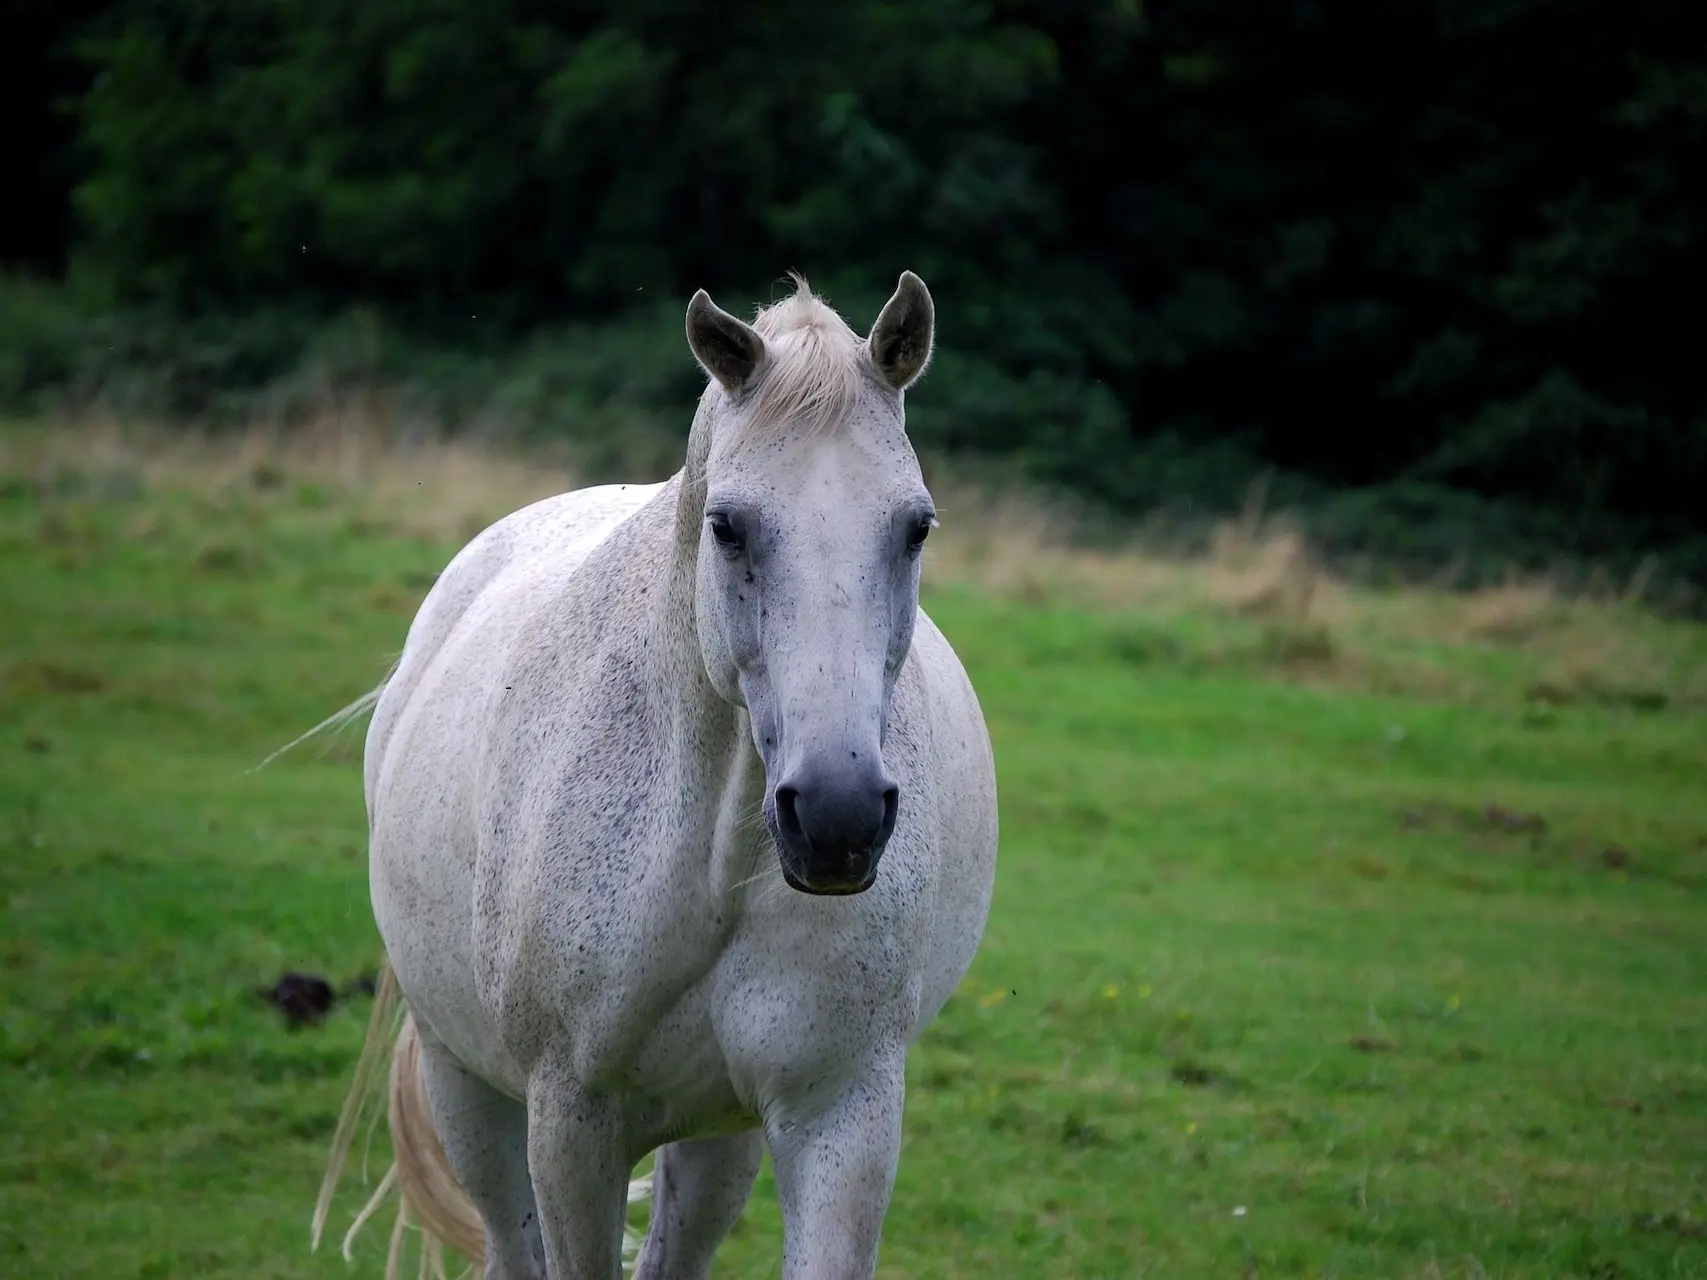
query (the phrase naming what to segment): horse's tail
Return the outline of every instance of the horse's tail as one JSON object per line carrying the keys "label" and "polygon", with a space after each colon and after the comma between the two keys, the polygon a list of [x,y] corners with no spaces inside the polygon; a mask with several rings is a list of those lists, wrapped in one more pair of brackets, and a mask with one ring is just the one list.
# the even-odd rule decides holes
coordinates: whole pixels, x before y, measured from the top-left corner
{"label": "horse's tail", "polygon": [[371,710],[375,707],[401,662],[399,657],[376,686],[347,705],[329,716],[291,741],[276,749],[253,768],[258,771],[305,741],[327,730],[340,728]]}
{"label": "horse's tail", "polygon": [[359,1126],[379,1101],[383,1076],[380,1067],[388,1041],[391,1045],[387,1106],[394,1161],[344,1236],[342,1254],[351,1261],[353,1240],[395,1190],[399,1195],[398,1213],[391,1236],[386,1273],[388,1280],[399,1280],[405,1232],[412,1223],[420,1229],[424,1273],[444,1278],[444,1250],[448,1247],[478,1265],[485,1255],[482,1221],[454,1176],[432,1123],[420,1067],[420,1038],[413,1018],[402,1007],[394,972],[387,964],[378,989],[362,1054],[335,1133],[331,1156],[318,1198],[312,1225],[312,1244],[318,1249],[336,1187],[347,1162]]}
{"label": "horse's tail", "polygon": [[411,1221],[418,1225],[430,1274],[443,1277],[443,1251],[447,1246],[479,1267],[484,1261],[484,1230],[480,1216],[455,1177],[432,1122],[420,1065],[420,1039],[413,1017],[406,1017],[393,1049],[389,1093],[389,1128],[393,1147],[395,1176],[400,1189],[399,1208],[388,1260],[387,1280],[397,1280],[401,1239]]}
{"label": "horse's tail", "polygon": [[[393,972],[387,965],[379,987],[361,1059],[334,1136],[332,1153],[316,1206],[312,1231],[313,1246],[319,1246],[335,1189],[350,1152],[358,1125],[378,1100],[379,1062],[398,1015],[402,1014],[391,1053],[388,1093],[388,1119],[394,1161],[346,1233],[342,1246],[343,1257],[351,1261],[354,1238],[395,1189],[399,1194],[398,1211],[389,1244],[386,1280],[399,1280],[405,1234],[410,1224],[419,1227],[423,1274],[445,1280],[444,1252],[447,1247],[480,1267],[485,1257],[483,1220],[456,1179],[433,1124],[420,1067],[420,1037],[413,1017],[399,1008],[399,992]],[[633,1204],[649,1198],[650,1176],[629,1182],[628,1203]],[[642,1243],[634,1233],[624,1230],[624,1261],[630,1264]]]}

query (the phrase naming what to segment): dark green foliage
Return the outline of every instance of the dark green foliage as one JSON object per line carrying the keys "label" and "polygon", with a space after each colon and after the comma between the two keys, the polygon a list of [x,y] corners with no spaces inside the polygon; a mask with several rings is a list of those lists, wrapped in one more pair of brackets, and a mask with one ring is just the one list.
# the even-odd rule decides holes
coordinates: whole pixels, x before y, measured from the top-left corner
{"label": "dark green foliage", "polygon": [[63,269],[71,240],[70,194],[84,173],[84,160],[70,107],[87,89],[93,69],[75,54],[75,43],[108,5],[106,0],[7,0],[0,29],[0,84],[7,96],[6,220],[4,237],[0,237],[0,263],[53,274]]}
{"label": "dark green foliage", "polygon": [[[1235,501],[1255,468],[1278,466],[1274,495],[1309,502],[1340,546],[1389,551],[1404,520],[1431,525],[1410,547],[1422,560],[1464,554],[1485,536],[1525,559],[1531,546],[1589,558],[1657,550],[1706,579],[1701,494],[1707,490],[1707,394],[1694,368],[1694,310],[1707,282],[1707,49],[1683,0],[1300,1],[1238,6],[1221,0],[843,4],[460,0],[223,4],[210,0],[117,0],[53,19],[38,5],[30,32],[77,100],[76,277],[117,308],[165,308],[176,317],[290,313],[307,319],[368,305],[419,343],[507,363],[528,335],[666,313],[702,285],[733,306],[792,266],[807,271],[857,325],[868,324],[903,266],[921,272],[940,301],[942,354],[914,422],[929,448],[1000,456],[1122,511]],[[51,334],[0,367],[0,392],[52,383]],[[674,388],[681,346],[648,343],[624,367],[659,356],[641,380]],[[38,129],[31,145],[66,174],[67,137]],[[535,402],[566,392],[545,379],[516,394]]]}

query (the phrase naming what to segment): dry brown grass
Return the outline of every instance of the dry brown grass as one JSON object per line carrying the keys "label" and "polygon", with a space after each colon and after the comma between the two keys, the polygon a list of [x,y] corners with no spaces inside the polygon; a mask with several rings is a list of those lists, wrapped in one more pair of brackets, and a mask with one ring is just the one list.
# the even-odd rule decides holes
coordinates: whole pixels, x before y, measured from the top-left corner
{"label": "dry brown grass", "polygon": [[[1139,614],[1158,623],[1189,618],[1218,620],[1269,655],[1271,668],[1291,679],[1385,690],[1463,695],[1476,683],[1473,658],[1522,664],[1535,701],[1707,707],[1707,670],[1699,629],[1663,621],[1641,607],[1642,579],[1592,595],[1565,595],[1544,580],[1515,578],[1498,587],[1460,594],[1425,585],[1377,590],[1341,581],[1325,570],[1303,530],[1266,516],[1260,481],[1244,511],[1218,528],[1204,553],[1193,555],[1158,553],[1136,532],[1123,546],[1080,546],[1076,519],[1031,494],[988,491],[932,469],[943,526],[928,544],[927,573],[935,584],[961,583],[1027,603]],[[0,474],[45,478],[64,472],[125,478],[133,485],[253,493],[309,482],[335,488],[344,511],[377,525],[455,543],[519,506],[574,486],[576,478],[564,458],[539,449],[519,452],[464,438],[410,437],[393,429],[390,417],[359,404],[300,427],[205,435],[106,420],[0,433]],[[1442,649],[1462,655],[1445,663]]]}
{"label": "dry brown grass", "polygon": [[944,526],[930,543],[929,567],[933,575],[1040,602],[1057,601],[1085,607],[1175,612],[1210,610],[1290,626],[1331,622],[1344,614],[1345,588],[1325,575],[1306,539],[1290,527],[1253,525],[1244,519],[1226,522],[1217,530],[1206,555],[1161,554],[1144,546],[1140,534],[1118,547],[1089,548],[1076,544],[1074,521],[1030,495],[1009,493],[993,497],[949,480],[932,479]]}
{"label": "dry brown grass", "polygon": [[259,426],[246,431],[210,433],[101,419],[37,430],[0,432],[0,474],[48,478],[67,471],[139,482],[149,488],[266,492],[290,483],[315,483],[335,487],[362,516],[398,530],[433,538],[464,539],[509,511],[574,486],[575,477],[563,459],[541,448],[523,454],[473,440],[393,433],[385,416],[357,411],[327,413],[289,431]]}
{"label": "dry brown grass", "polygon": [[1259,627],[1274,668],[1297,681],[1432,695],[1473,696],[1497,669],[1508,688],[1516,671],[1535,702],[1695,708],[1707,706],[1707,651],[1700,629],[1659,618],[1640,604],[1651,564],[1621,587],[1608,581],[1597,591],[1568,594],[1546,579],[1513,577],[1496,587],[1460,593],[1425,584],[1376,589],[1342,581],[1327,572],[1303,530],[1263,512],[1263,486],[1259,480],[1244,511],[1217,527],[1204,554],[1157,554],[1137,535],[1121,550],[1072,550],[1073,523],[1019,497],[993,503],[936,483],[946,514],[941,534],[931,542],[933,574],[1033,601],[1139,612],[1154,618],[1221,617]]}
{"label": "dry brown grass", "polygon": [[1464,597],[1461,617],[1462,639],[1521,641],[1544,633],[1558,618],[1559,602],[1553,590],[1546,583],[1512,581],[1501,586],[1474,591]]}

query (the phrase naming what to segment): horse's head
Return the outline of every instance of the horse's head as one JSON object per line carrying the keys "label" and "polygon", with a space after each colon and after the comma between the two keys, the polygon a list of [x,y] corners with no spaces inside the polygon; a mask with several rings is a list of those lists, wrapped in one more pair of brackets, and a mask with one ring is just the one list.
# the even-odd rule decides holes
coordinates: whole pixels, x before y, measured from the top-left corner
{"label": "horse's head", "polygon": [[698,530],[696,622],[705,669],[721,697],[747,709],[766,779],[764,813],[789,885],[814,895],[859,893],[872,884],[902,798],[882,754],[894,685],[911,645],[918,602],[921,550],[936,514],[904,427],[903,392],[924,370],[932,348],[933,304],[923,281],[908,271],[864,341],[804,287],[747,324],[719,309],[702,290],[687,308],[687,335],[694,354],[710,376],[689,466],[703,458],[703,508]]}

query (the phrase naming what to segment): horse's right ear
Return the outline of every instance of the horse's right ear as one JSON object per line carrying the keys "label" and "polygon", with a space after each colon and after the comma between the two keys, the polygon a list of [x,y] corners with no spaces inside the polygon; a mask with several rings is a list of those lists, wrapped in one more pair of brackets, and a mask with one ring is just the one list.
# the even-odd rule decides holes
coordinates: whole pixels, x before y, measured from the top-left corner
{"label": "horse's right ear", "polygon": [[716,306],[704,289],[695,293],[687,309],[686,330],[689,344],[696,359],[709,375],[732,394],[737,394],[751,386],[762,372],[768,355],[764,339],[750,326]]}
{"label": "horse's right ear", "polygon": [[867,339],[867,346],[875,371],[891,389],[901,393],[921,376],[931,357],[934,327],[934,305],[924,282],[910,270],[900,275],[897,290],[882,310]]}

